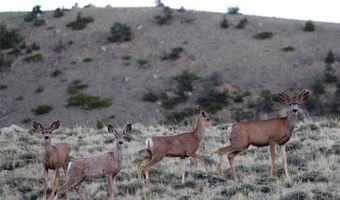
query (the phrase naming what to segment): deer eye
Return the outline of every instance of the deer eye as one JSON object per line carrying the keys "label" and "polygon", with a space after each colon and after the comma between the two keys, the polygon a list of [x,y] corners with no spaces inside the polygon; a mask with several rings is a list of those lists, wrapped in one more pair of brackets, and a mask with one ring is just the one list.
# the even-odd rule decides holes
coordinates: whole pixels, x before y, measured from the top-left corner
{"label": "deer eye", "polygon": [[118,139],[118,136],[114,137],[117,139]]}
{"label": "deer eye", "polygon": [[206,118],[206,121],[210,121],[209,117],[207,120]]}

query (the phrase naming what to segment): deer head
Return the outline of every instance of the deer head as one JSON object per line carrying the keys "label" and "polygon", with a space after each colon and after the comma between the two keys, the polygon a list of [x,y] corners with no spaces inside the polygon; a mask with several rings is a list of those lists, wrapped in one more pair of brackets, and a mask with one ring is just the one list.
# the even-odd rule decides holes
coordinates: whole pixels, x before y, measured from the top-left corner
{"label": "deer head", "polygon": [[39,123],[37,122],[33,122],[33,128],[36,130],[42,131],[41,132],[45,141],[50,141],[51,137],[53,131],[59,128],[60,124],[60,121],[58,120],[56,121],[54,121],[49,127],[45,128]]}
{"label": "deer head", "polygon": [[109,133],[113,133],[115,136],[116,141],[116,145],[119,149],[120,148],[124,145],[124,140],[125,142],[124,137],[125,139],[126,135],[130,133],[132,129],[132,127],[131,123],[130,123],[126,125],[122,132],[120,132],[116,131],[116,130],[112,125],[108,125],[108,131]]}
{"label": "deer head", "polygon": [[299,109],[299,105],[308,99],[310,92],[308,90],[304,89],[297,97],[292,98],[288,95],[286,93],[282,92],[278,94],[279,100],[283,103],[285,103],[289,105],[290,106],[289,111],[291,113],[295,115],[297,115]]}
{"label": "deer head", "polygon": [[218,123],[212,122],[212,121],[206,114],[204,111],[201,111],[201,107],[199,105],[195,105],[197,106],[194,106],[194,115],[197,116],[200,122],[203,123],[206,128],[210,128],[212,126],[216,126],[217,124]]}

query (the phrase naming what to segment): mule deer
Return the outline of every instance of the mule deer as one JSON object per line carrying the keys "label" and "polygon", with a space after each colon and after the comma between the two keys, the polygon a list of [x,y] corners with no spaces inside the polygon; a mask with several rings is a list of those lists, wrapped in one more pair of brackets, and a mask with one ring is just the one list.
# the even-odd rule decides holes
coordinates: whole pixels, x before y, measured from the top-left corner
{"label": "mule deer", "polygon": [[196,128],[193,131],[171,136],[158,136],[152,137],[146,140],[146,154],[138,156],[136,159],[137,167],[138,179],[142,180],[142,162],[146,160],[150,161],[144,166],[144,171],[147,185],[150,186],[149,175],[149,171],[151,167],[160,161],[165,157],[179,157],[180,159],[182,175],[182,184],[185,180],[185,173],[184,158],[191,157],[197,159],[202,162],[204,166],[206,171],[206,175],[208,174],[208,170],[205,162],[204,161],[204,157],[196,153],[196,152],[203,137],[205,132],[205,128],[209,127],[216,124],[211,122],[210,118],[204,113],[206,112],[201,112],[200,106],[194,106],[194,114],[197,118]]}
{"label": "mule deer", "polygon": [[33,123],[33,128],[37,130],[40,130],[43,136],[45,143],[45,151],[43,157],[43,162],[45,179],[44,190],[44,194],[43,199],[46,199],[46,193],[48,182],[48,171],[49,169],[54,170],[54,174],[52,194],[56,191],[58,184],[60,179],[59,168],[63,168],[65,174],[66,176],[67,165],[68,165],[70,149],[67,145],[63,143],[51,144],[51,140],[52,132],[57,129],[58,129],[60,125],[60,121],[54,121],[48,128],[44,128],[40,123],[34,122]]}
{"label": "mule deer", "polygon": [[218,177],[221,173],[222,156],[227,153],[230,167],[232,171],[233,178],[237,181],[238,179],[235,169],[233,165],[233,161],[236,155],[249,147],[250,144],[259,147],[270,145],[271,169],[270,176],[275,176],[275,151],[276,145],[280,145],[283,159],[285,175],[289,178],[285,145],[289,140],[292,135],[293,128],[296,123],[299,106],[301,103],[308,99],[309,95],[309,91],[304,89],[297,98],[292,98],[284,92],[278,94],[278,97],[281,102],[289,105],[289,108],[287,117],[279,118],[275,118],[267,120],[243,122],[233,125],[231,129],[230,138],[230,145],[219,149],[215,152],[220,156],[220,160],[217,166],[216,173]]}
{"label": "mule deer", "polygon": [[132,128],[131,124],[127,124],[122,132],[118,132],[110,125],[108,125],[108,133],[114,133],[116,139],[116,143],[115,150],[96,156],[79,159],[75,161],[69,163],[67,171],[67,179],[66,183],[59,188],[52,199],[56,200],[58,198],[58,194],[61,194],[68,190],[69,188],[74,187],[77,192],[82,200],[84,199],[81,193],[80,188],[82,182],[86,179],[93,179],[102,177],[106,177],[108,182],[108,193],[111,199],[113,199],[113,179],[120,171],[122,167],[122,160],[123,158],[122,153],[124,145],[124,139],[127,133],[131,133],[130,132]]}

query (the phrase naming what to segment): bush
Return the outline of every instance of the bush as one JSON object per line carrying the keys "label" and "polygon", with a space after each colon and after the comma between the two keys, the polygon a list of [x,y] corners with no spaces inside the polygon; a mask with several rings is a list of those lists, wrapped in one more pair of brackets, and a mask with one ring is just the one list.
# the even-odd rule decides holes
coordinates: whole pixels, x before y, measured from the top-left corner
{"label": "bush", "polygon": [[75,94],[88,87],[90,85],[82,83],[82,81],[80,80],[75,80],[67,87],[66,91],[70,94],[73,95],[71,94]]}
{"label": "bush", "polygon": [[245,28],[245,26],[248,22],[247,18],[242,18],[244,19],[240,20],[236,26],[237,29],[241,29]]}
{"label": "bush", "polygon": [[299,176],[295,178],[297,180],[295,181],[310,182],[328,182],[328,179],[324,176],[320,173],[322,172],[316,171],[312,171],[310,172],[306,172]]}
{"label": "bush", "polygon": [[36,94],[41,93],[44,91],[44,87],[43,86],[39,86],[36,90],[35,93],[38,93]]}
{"label": "bush", "polygon": [[166,6],[165,8],[164,6],[160,14],[155,16],[154,17],[155,22],[159,25],[162,25],[169,24],[171,19],[172,19],[172,14],[173,12],[170,7]]}
{"label": "bush", "polygon": [[137,62],[140,66],[146,66],[148,64],[148,60],[140,59],[138,59]]}
{"label": "bush", "polygon": [[90,62],[94,60],[91,58],[85,58],[84,57],[83,62],[87,63],[85,62]]}
{"label": "bush", "polygon": [[61,71],[57,69],[53,71],[50,75],[50,76],[55,77],[56,77],[62,74],[62,71]]}
{"label": "bush", "polygon": [[11,64],[13,63],[13,59],[11,59],[8,55],[7,56],[4,52],[0,51],[0,72],[5,70],[6,69],[10,68]]}
{"label": "bush", "polygon": [[38,53],[34,54],[24,57],[23,61],[24,59],[24,61],[29,63],[34,62],[39,62],[43,60],[43,57],[41,53]]}
{"label": "bush", "polygon": [[220,23],[220,27],[221,29],[225,29],[229,27],[228,20],[226,19],[226,15],[223,15],[222,21]]}
{"label": "bush", "polygon": [[174,60],[180,58],[181,51],[182,53],[184,49],[181,47],[176,47],[172,49],[170,53],[166,53],[160,58],[163,60],[167,60],[169,59]]}
{"label": "bush", "polygon": [[337,78],[335,74],[336,71],[335,68],[333,68],[331,64],[326,64],[326,67],[324,71],[324,81],[327,83],[333,83],[337,81]]}
{"label": "bush", "polygon": [[119,23],[115,22],[111,28],[111,36],[107,39],[111,42],[123,42],[130,41],[132,36],[131,27],[125,24]]}
{"label": "bush", "polygon": [[312,95],[313,96],[311,96],[305,101],[304,106],[308,111],[314,111],[318,110],[321,106],[320,107],[320,102],[318,98],[317,97]]}
{"label": "bush", "polygon": [[245,195],[248,195],[249,193],[259,191],[259,187],[256,187],[258,186],[253,184],[247,183],[242,183],[240,184],[234,185],[229,188],[224,189],[221,191],[221,195],[229,197],[231,197],[238,193],[241,193]]}
{"label": "bush", "polygon": [[192,82],[196,80],[199,80],[200,78],[197,74],[193,72],[191,73],[186,70],[185,70],[180,74],[176,75],[174,78],[177,82],[178,83],[177,88],[180,94],[181,93],[187,91],[192,91],[193,89]]}
{"label": "bush", "polygon": [[239,7],[235,6],[231,7],[229,7],[228,10],[228,12],[226,13],[231,14],[240,14],[238,13],[239,11]]}
{"label": "bush", "polygon": [[14,29],[10,30],[7,29],[6,24],[2,23],[0,25],[0,50],[3,49],[7,49],[12,48],[19,44],[22,40],[21,36],[19,35],[17,30]]}
{"label": "bush", "polygon": [[312,190],[313,196],[313,200],[333,200],[335,199],[333,194],[329,191],[323,191],[317,188],[313,189]]}
{"label": "bush", "polygon": [[334,94],[334,96],[331,103],[331,108],[333,109],[331,109],[333,113],[340,113],[340,85],[338,82],[337,87],[337,88]]}
{"label": "bush", "polygon": [[273,33],[271,32],[258,32],[260,33],[256,33],[254,36],[255,39],[260,40],[269,39],[273,37]]}
{"label": "bush", "polygon": [[33,21],[37,19],[37,15],[40,14],[44,13],[41,10],[41,6],[37,5],[34,7],[33,7],[32,11],[26,14],[24,18],[25,23],[26,22],[30,22]]}
{"label": "bush", "polygon": [[178,93],[180,94],[176,94],[176,96],[169,97],[166,95],[162,95],[161,100],[162,98],[162,107],[166,109],[173,109],[177,104],[182,103],[187,101],[188,97],[183,93]]}
{"label": "bush", "polygon": [[174,112],[167,114],[165,118],[166,122],[166,123],[171,124],[176,124],[181,122],[185,119],[192,116],[193,115],[193,111],[192,108],[187,108],[179,112]]}
{"label": "bush", "polygon": [[263,90],[261,93],[261,97],[260,101],[258,105],[259,109],[265,112],[269,112],[273,111],[273,104],[274,106],[273,100],[273,96],[269,90]]}
{"label": "bush", "polygon": [[208,112],[213,114],[220,110],[224,107],[228,105],[228,93],[226,92],[218,92],[214,90],[211,90],[207,92],[206,91],[205,95],[197,99],[196,103],[200,105],[208,111]]}
{"label": "bush", "polygon": [[110,99],[103,99],[97,96],[94,96],[79,92],[75,94],[70,96],[67,100],[68,104],[66,105],[71,106],[79,107],[86,110],[89,110],[97,108],[106,107],[110,106],[112,104]]}
{"label": "bush", "polygon": [[291,46],[285,46],[287,47],[283,47],[281,50],[281,51],[286,52],[290,52],[295,50],[295,48]]}
{"label": "bush", "polygon": [[309,21],[306,22],[304,27],[303,30],[307,32],[311,32],[315,31],[315,27],[313,22],[309,20]]}
{"label": "bush", "polygon": [[334,63],[335,59],[334,61],[334,56],[332,50],[330,49],[327,53],[325,60],[325,63],[330,63],[328,64]]}
{"label": "bush", "polygon": [[83,17],[81,16],[81,12],[79,12],[77,16],[76,20],[71,22],[66,25],[68,27],[73,29],[71,30],[80,30],[85,29],[87,24],[90,23],[91,23],[95,20],[91,17]]}
{"label": "bush", "polygon": [[46,21],[43,19],[35,19],[33,23],[34,26],[41,26],[46,24]]}
{"label": "bush", "polygon": [[54,10],[53,15],[54,18],[58,18],[63,16],[64,14],[64,10],[59,8],[58,8]]}
{"label": "bush", "polygon": [[8,86],[9,85],[5,85],[1,84],[0,86],[0,90],[3,90],[7,88]]}
{"label": "bush", "polygon": [[32,110],[35,114],[36,115],[40,115],[45,114],[51,111],[52,110],[52,106],[51,106],[47,104],[44,104],[40,105],[36,108],[32,109]]}
{"label": "bush", "polygon": [[144,101],[155,102],[159,100],[159,97],[151,91],[148,92],[143,95],[143,96],[142,100]]}
{"label": "bush", "polygon": [[279,199],[281,200],[305,200],[310,199],[310,198],[307,192],[301,191],[294,191],[296,192],[289,193],[284,196]]}
{"label": "bush", "polygon": [[317,78],[312,85],[312,89],[315,95],[316,93],[316,95],[323,94],[325,91],[325,89],[323,84],[320,79]]}

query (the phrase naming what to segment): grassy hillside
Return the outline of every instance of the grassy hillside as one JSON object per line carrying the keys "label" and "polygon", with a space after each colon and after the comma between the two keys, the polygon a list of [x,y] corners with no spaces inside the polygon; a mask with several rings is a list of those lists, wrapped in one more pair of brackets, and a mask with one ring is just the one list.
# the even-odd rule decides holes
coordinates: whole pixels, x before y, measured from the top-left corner
{"label": "grassy hillside", "polygon": [[[324,86],[326,92],[319,97],[315,92],[311,111],[321,110],[339,99],[340,94],[335,98],[336,82],[324,83],[325,58],[328,51],[333,50],[335,62],[331,64],[335,70],[339,67],[340,41],[338,37],[340,29],[338,24],[314,22],[315,31],[311,32],[302,31],[306,22],[262,17],[239,15],[226,15],[229,28],[223,29],[219,27],[224,15],[215,13],[173,10],[171,20],[165,25],[157,25],[154,16],[161,16],[162,8],[90,8],[77,8],[64,12],[63,16],[55,18],[53,12],[44,12],[35,22],[25,22],[24,18],[30,17],[30,13],[0,13],[0,22],[5,23],[8,30],[17,29],[24,42],[11,48],[2,50],[3,55],[7,55],[12,63],[9,68],[5,61],[0,64],[0,126],[8,126],[13,123],[28,127],[33,120],[48,122],[59,118],[64,125],[72,126],[87,124],[92,127],[99,121],[111,121],[121,124],[129,121],[153,124],[163,120],[185,118],[186,109],[197,103],[210,105],[216,102],[214,117],[224,121],[261,118],[262,114],[276,116],[281,112],[282,108],[272,100],[272,95],[282,91],[288,91],[293,95],[305,88],[311,88],[318,78]],[[131,26],[131,41],[119,43],[109,42],[111,26],[116,22]],[[82,30],[73,30],[66,25],[77,19],[80,11],[82,20],[94,19]],[[246,18],[247,22],[242,29],[236,28],[239,23]],[[271,38],[262,39],[263,32],[272,33]],[[182,77],[184,69],[191,75]],[[326,109],[340,111],[338,102],[335,109]],[[330,73],[338,76],[340,70]],[[69,87],[77,88],[71,93]]]}
{"label": "grassy hillside", "polygon": [[[278,152],[277,171],[278,177],[269,178],[270,169],[269,148],[251,148],[240,154],[235,160],[235,166],[242,181],[237,183],[232,180],[230,169],[226,161],[223,162],[223,169],[221,178],[214,180],[213,175],[216,166],[217,156],[212,154],[217,148],[229,144],[228,136],[225,129],[229,124],[222,124],[207,131],[199,149],[200,153],[205,156],[210,164],[209,169],[210,173],[208,177],[204,177],[203,167],[193,159],[187,159],[187,180],[185,184],[180,184],[181,178],[179,159],[166,159],[157,164],[150,172],[150,176],[153,187],[149,190],[145,188],[143,184],[136,179],[136,168],[133,161],[138,151],[143,148],[144,140],[153,135],[169,135],[188,130],[193,127],[161,126],[144,126],[140,124],[133,124],[133,131],[124,151],[124,166],[116,179],[115,195],[117,199],[248,199],[319,199],[340,199],[340,176],[340,137],[339,132],[340,126],[339,121],[331,120],[323,120],[321,121],[306,121],[297,124],[293,136],[287,145],[288,164],[291,178],[285,178],[281,161],[281,156]],[[41,155],[43,151],[43,140],[40,133],[28,134],[24,132],[18,133],[0,134],[1,147],[0,152],[0,199],[36,199],[41,197],[43,193],[43,171]],[[64,127],[54,132],[52,142],[66,142],[72,149],[71,160],[87,156],[97,155],[113,148],[114,137],[108,133],[105,129],[99,130],[83,127],[69,129]],[[106,192],[106,179],[91,181],[85,181],[82,189],[86,199],[107,199]],[[71,198],[78,199],[77,193],[72,189]],[[50,180],[53,175],[50,171]],[[62,172],[62,181],[64,177]]]}

